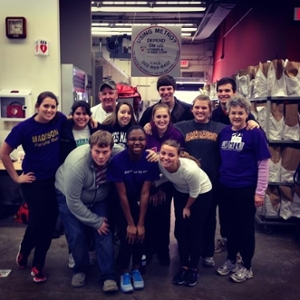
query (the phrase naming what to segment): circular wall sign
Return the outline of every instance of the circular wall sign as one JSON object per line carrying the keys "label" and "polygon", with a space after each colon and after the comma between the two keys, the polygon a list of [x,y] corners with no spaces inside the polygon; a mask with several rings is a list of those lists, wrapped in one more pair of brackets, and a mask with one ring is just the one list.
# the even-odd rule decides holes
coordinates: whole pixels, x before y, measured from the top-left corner
{"label": "circular wall sign", "polygon": [[180,62],[180,57],[181,41],[179,40],[180,36],[180,27],[179,30],[179,38],[178,34],[167,28],[159,26],[152,26],[143,29],[136,34],[132,44],[132,61],[135,65],[137,69],[146,75],[151,76],[159,76],[170,73]]}

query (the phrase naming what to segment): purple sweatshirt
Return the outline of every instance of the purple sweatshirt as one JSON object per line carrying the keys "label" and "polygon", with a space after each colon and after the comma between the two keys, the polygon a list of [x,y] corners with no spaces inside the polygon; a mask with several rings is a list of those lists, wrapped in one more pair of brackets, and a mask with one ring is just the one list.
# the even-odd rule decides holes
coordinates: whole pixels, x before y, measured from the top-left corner
{"label": "purple sweatshirt", "polygon": [[147,135],[147,149],[151,149],[159,153],[162,143],[167,140],[170,139],[176,140],[182,147],[184,144],[184,140],[182,135],[180,131],[178,130],[170,123],[167,130],[162,137],[159,137],[158,131],[156,126],[151,122],[152,131],[152,135],[148,134]]}

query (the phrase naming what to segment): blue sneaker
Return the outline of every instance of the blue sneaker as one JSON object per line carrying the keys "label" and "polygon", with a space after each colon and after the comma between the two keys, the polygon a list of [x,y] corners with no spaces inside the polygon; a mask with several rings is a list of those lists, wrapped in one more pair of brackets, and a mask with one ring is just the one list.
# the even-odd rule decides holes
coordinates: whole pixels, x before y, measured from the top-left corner
{"label": "blue sneaker", "polygon": [[133,270],[131,274],[132,275],[133,285],[134,289],[139,290],[139,289],[143,289],[144,287],[144,282],[140,273],[139,270]]}
{"label": "blue sneaker", "polygon": [[122,292],[127,293],[133,292],[133,287],[131,283],[131,277],[129,273],[124,273],[124,274],[120,276],[120,287]]}

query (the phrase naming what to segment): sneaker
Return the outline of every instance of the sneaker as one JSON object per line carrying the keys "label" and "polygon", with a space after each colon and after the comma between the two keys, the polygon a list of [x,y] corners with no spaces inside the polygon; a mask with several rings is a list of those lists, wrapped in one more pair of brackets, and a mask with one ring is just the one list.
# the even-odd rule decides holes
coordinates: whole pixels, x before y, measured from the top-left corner
{"label": "sneaker", "polygon": [[134,289],[133,288],[131,281],[131,277],[129,273],[124,273],[124,274],[120,276],[120,287],[122,292],[127,293],[133,292]]}
{"label": "sneaker", "polygon": [[227,239],[223,238],[219,239],[218,239],[215,244],[214,254],[215,253],[219,253],[225,250],[226,250]]}
{"label": "sneaker", "polygon": [[41,270],[35,267],[34,266],[31,270],[31,274],[33,277],[33,281],[36,283],[42,283],[46,281],[47,279],[44,272],[42,271],[44,270]]}
{"label": "sneaker", "polygon": [[131,273],[133,284],[134,289],[139,290],[139,289],[143,289],[144,287],[144,282],[140,272],[138,271],[140,270],[133,270]]}
{"label": "sneaker", "polygon": [[105,280],[103,284],[103,291],[106,292],[111,292],[118,291],[118,287],[116,282],[115,280],[107,279],[109,280]]}
{"label": "sneaker", "polygon": [[183,266],[183,267],[180,268],[176,274],[173,279],[173,284],[178,285],[183,285],[185,282],[185,277],[188,270],[188,268]]}
{"label": "sneaker", "polygon": [[69,257],[68,267],[72,269],[73,268],[75,267],[75,263],[72,253],[71,254],[70,252]]}
{"label": "sneaker", "polygon": [[239,267],[238,263],[232,261],[228,259],[224,264],[217,269],[217,273],[220,275],[224,276],[227,275],[232,272],[233,273],[237,271]]}
{"label": "sneaker", "polygon": [[241,266],[235,273],[231,275],[231,279],[236,282],[239,283],[241,283],[247,280],[247,279],[251,279],[253,276],[253,272],[251,267],[249,270],[247,269],[243,266]]}
{"label": "sneaker", "polygon": [[85,273],[78,273],[74,274],[71,281],[71,285],[74,287],[83,287],[85,284],[85,275],[86,277]]}
{"label": "sneaker", "polygon": [[25,258],[23,254],[21,252],[21,246],[20,244],[19,248],[16,258],[16,263],[19,268],[22,269],[26,268],[27,264],[27,258]]}
{"label": "sneaker", "polygon": [[211,267],[215,266],[215,262],[213,257],[204,257],[203,260],[203,265],[207,267]]}
{"label": "sneaker", "polygon": [[94,251],[89,251],[89,261],[91,266],[94,266],[96,262],[96,252]]}
{"label": "sneaker", "polygon": [[190,268],[186,273],[185,278],[185,284],[186,286],[190,286],[191,287],[196,285],[198,281],[199,273],[198,274],[198,269],[194,269]]}

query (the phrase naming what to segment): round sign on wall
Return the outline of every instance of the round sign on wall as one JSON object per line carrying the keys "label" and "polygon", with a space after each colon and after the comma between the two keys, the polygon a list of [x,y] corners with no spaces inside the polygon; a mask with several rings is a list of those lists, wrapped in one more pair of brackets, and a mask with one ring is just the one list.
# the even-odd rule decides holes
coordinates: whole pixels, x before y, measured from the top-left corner
{"label": "round sign on wall", "polygon": [[175,76],[180,76],[180,62],[181,40],[181,27],[173,26],[168,28],[159,26],[141,27],[132,27],[132,69],[131,76],[159,76],[171,73]]}

